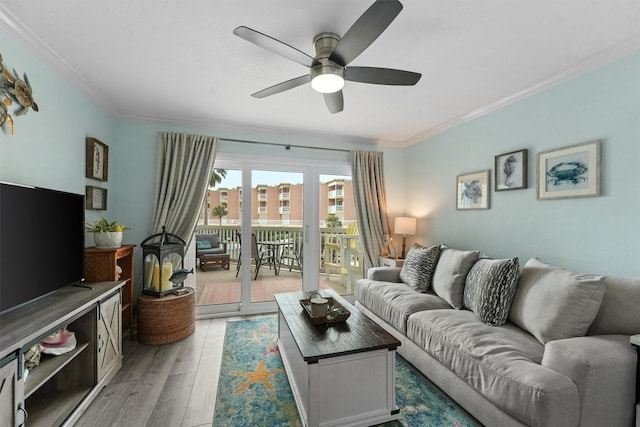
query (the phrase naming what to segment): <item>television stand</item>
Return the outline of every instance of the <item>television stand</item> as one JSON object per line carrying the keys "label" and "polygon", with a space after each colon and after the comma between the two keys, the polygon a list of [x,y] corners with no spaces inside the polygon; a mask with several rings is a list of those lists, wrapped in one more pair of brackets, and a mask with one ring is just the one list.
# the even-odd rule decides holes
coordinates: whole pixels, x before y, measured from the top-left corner
{"label": "television stand", "polygon": [[[115,281],[88,284],[81,289],[74,286],[68,286],[18,308],[0,315],[0,384],[5,384],[0,391],[0,426],[16,426],[23,425],[28,414],[27,426],[71,426],[86,409],[104,386],[108,384],[122,366],[121,325],[121,289],[124,283]],[[75,334],[77,346],[69,352],[58,356],[42,355],[39,363],[25,375],[25,355],[35,344],[64,327]]]}

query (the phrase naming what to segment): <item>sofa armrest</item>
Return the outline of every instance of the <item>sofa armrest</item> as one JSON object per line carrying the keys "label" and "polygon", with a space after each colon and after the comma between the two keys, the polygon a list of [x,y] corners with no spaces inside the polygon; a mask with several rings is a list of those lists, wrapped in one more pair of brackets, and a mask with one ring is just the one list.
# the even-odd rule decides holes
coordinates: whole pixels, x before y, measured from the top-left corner
{"label": "sofa armrest", "polygon": [[371,280],[378,281],[382,281],[400,283],[400,276],[401,267],[373,267],[368,270],[367,274],[367,278]]}
{"label": "sofa armrest", "polygon": [[637,355],[630,343],[628,335],[596,335],[551,341],[546,344],[541,364],[570,378],[574,381],[579,391],[581,410],[580,426],[625,425],[632,425],[635,418],[635,402]]}

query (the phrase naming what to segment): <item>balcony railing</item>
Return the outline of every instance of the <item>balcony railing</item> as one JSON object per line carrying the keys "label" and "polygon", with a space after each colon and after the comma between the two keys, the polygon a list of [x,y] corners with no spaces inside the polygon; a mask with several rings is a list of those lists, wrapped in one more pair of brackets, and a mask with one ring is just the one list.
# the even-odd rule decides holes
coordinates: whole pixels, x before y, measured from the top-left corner
{"label": "balcony railing", "polygon": [[[251,230],[255,232],[258,241],[288,240],[296,248],[300,248],[303,241],[303,228],[299,225],[284,225],[276,226],[254,225]],[[237,260],[240,252],[240,245],[237,233],[241,231],[239,225],[219,225],[197,225],[195,233],[203,234],[218,234],[220,241],[229,243],[227,247],[232,261]],[[325,227],[320,227],[321,239],[321,248],[317,255],[321,258],[324,251],[324,243],[328,237],[346,233],[346,227],[337,228]]]}

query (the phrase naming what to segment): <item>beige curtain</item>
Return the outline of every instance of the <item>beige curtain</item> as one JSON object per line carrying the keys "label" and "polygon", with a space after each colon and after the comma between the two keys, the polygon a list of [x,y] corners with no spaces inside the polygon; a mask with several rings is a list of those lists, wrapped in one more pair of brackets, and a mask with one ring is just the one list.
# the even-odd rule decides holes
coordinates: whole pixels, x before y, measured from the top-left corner
{"label": "beige curtain", "polygon": [[157,138],[158,150],[156,184],[153,215],[150,234],[162,232],[162,226],[166,226],[166,231],[177,235],[189,243],[196,225],[199,213],[203,203],[214,163],[218,140],[217,137],[173,133],[167,132],[159,132]]}
{"label": "beige curtain", "polygon": [[390,234],[388,220],[383,171],[383,153],[368,151],[350,151],[356,215],[358,223],[365,261],[365,278],[367,269],[378,264],[377,259],[383,249],[385,234]]}

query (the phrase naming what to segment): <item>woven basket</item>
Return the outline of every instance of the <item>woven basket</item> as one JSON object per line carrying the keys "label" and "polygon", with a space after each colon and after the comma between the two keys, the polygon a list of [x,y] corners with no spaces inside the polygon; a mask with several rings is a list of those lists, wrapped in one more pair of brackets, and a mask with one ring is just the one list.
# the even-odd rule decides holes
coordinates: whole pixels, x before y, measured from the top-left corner
{"label": "woven basket", "polygon": [[348,319],[351,313],[343,305],[338,302],[332,297],[323,297],[327,299],[330,309],[331,310],[337,308],[342,310],[342,314],[341,314],[335,318],[331,319],[325,316],[313,317],[311,314],[311,308],[310,299],[304,299],[300,300],[300,303],[304,309],[308,316],[312,324],[316,325],[325,324],[337,323],[344,322]]}
{"label": "woven basket", "polygon": [[193,288],[188,288],[188,293],[181,295],[169,295],[159,298],[154,296],[142,295],[138,298],[137,316],[138,326],[138,338],[141,343],[149,345],[160,345],[175,342],[190,336],[195,330],[195,292]]}

